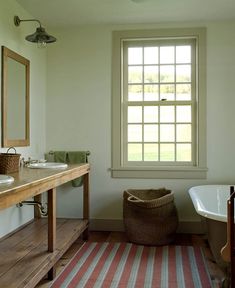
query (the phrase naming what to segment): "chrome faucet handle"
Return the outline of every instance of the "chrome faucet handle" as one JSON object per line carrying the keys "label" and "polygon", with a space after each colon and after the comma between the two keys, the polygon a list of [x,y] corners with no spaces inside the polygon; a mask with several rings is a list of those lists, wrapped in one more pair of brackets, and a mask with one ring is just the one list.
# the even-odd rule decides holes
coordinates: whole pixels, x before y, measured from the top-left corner
{"label": "chrome faucet handle", "polygon": [[23,156],[20,161],[20,165],[21,167],[25,167],[31,164],[36,163],[44,163],[48,161],[44,159],[37,160],[35,159],[31,159],[31,157],[28,157],[28,160],[25,160]]}
{"label": "chrome faucet handle", "polygon": [[21,166],[25,167],[30,164],[32,163],[36,163],[39,161],[37,160],[32,160],[31,157],[28,157],[28,160],[25,160],[24,157],[22,157],[20,163]]}

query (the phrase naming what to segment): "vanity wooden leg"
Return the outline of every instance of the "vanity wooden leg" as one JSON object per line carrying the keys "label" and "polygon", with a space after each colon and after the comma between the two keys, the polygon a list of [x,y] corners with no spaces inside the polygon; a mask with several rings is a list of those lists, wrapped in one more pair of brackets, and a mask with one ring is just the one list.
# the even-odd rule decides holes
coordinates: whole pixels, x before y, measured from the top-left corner
{"label": "vanity wooden leg", "polygon": [[[85,219],[89,221],[89,173],[88,173],[84,175],[83,182],[83,219]],[[84,240],[88,240],[88,227],[83,233],[83,235],[82,235]]]}
{"label": "vanity wooden leg", "polygon": [[47,276],[48,274],[48,280],[53,280],[55,278],[56,274],[56,270],[54,266],[49,270]]}
{"label": "vanity wooden leg", "polygon": [[[55,250],[56,246],[56,189],[54,188],[49,190],[48,191],[48,252],[52,252]],[[48,278],[51,280],[54,279],[55,275],[55,268],[53,267],[49,270],[48,274]]]}
{"label": "vanity wooden leg", "polygon": [[55,250],[56,238],[56,188],[55,188],[48,190],[48,250],[49,252],[53,252]]}
{"label": "vanity wooden leg", "polygon": [[[35,220],[37,218],[41,218],[41,215],[39,207],[36,205],[34,205],[34,216]],[[34,197],[34,201],[38,202],[42,202],[42,195],[40,194],[35,196]]]}

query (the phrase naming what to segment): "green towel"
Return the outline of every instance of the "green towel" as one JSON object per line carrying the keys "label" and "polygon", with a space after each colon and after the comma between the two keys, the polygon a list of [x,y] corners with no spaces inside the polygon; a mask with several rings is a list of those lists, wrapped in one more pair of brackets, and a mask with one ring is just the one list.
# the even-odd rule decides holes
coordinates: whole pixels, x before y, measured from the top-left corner
{"label": "green towel", "polygon": [[57,162],[65,163],[67,162],[66,160],[67,156],[66,155],[66,151],[54,151],[54,161]]}
{"label": "green towel", "polygon": [[[90,152],[88,151],[72,151],[68,152],[64,151],[50,151],[50,152],[45,154],[45,158],[49,161],[49,156],[51,160],[53,156],[53,162],[59,162],[71,164],[77,164],[88,163],[88,155],[90,155]],[[73,187],[78,187],[82,186],[83,182],[83,176],[80,177],[75,179],[71,181]]]}
{"label": "green towel", "polygon": [[[89,154],[88,152],[84,151],[69,151],[71,152],[67,152],[67,163],[74,164],[87,163],[88,161],[87,157]],[[73,180],[72,181],[72,186],[74,187],[78,187],[82,186],[83,182],[83,177],[80,177]]]}

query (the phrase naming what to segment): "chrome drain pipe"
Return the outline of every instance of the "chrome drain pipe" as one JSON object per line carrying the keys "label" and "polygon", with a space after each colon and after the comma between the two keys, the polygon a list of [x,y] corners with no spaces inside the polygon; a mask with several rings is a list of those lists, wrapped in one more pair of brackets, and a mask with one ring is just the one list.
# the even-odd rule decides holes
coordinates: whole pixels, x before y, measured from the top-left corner
{"label": "chrome drain pipe", "polygon": [[15,205],[18,207],[22,207],[24,205],[30,205],[37,206],[39,209],[42,216],[47,216],[48,214],[48,213],[47,209],[43,206],[41,202],[35,201],[23,201]]}

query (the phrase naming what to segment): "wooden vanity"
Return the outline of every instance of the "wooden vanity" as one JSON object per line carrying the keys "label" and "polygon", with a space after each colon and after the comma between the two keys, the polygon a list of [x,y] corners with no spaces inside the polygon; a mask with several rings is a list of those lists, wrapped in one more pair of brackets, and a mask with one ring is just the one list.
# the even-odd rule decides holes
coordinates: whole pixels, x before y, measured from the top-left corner
{"label": "wooden vanity", "polygon": [[[16,232],[0,240],[0,288],[34,287],[46,274],[52,279],[55,275],[54,265],[78,237],[82,234],[85,240],[88,236],[89,206],[89,172],[90,168],[89,164],[74,165],[74,164],[65,169],[38,169],[22,168],[19,172],[10,174],[16,179],[11,185],[0,185],[0,209],[4,209],[14,205],[31,197],[38,199],[41,193],[48,191],[48,218],[41,218],[36,210],[35,217],[29,224],[25,225]],[[56,219],[56,187],[79,177],[84,176],[83,183],[83,219]]]}

